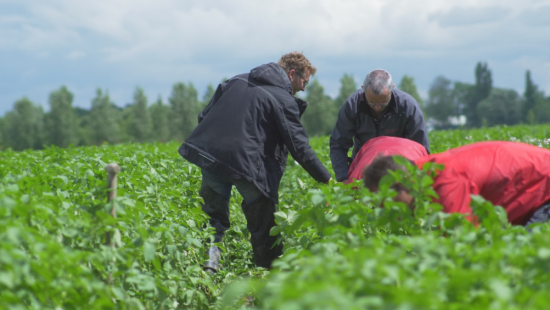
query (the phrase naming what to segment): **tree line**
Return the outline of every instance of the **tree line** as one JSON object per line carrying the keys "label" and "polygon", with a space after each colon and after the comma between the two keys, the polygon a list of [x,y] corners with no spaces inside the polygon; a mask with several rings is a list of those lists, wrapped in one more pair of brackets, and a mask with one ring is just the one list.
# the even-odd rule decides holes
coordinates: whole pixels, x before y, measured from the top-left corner
{"label": "tree line", "polygon": [[15,150],[31,149],[40,149],[46,146],[54,145],[60,147],[90,145],[111,144],[125,142],[144,142],[178,140],[183,140],[193,129],[197,124],[197,115],[207,105],[215,90],[210,84],[202,100],[198,100],[198,92],[192,83],[177,83],[173,85],[167,105],[160,97],[150,105],[146,95],[140,86],[135,89],[132,103],[122,108],[114,104],[107,93],[101,89],[97,89],[95,97],[91,101],[91,106],[89,110],[73,106],[73,95],[65,85],[50,93],[49,100],[50,111],[45,113],[41,106],[36,105],[25,97],[16,101],[12,110],[0,119],[0,148],[4,149],[10,147]]}
{"label": "tree line", "polygon": [[[141,86],[135,89],[132,103],[122,108],[114,104],[105,90],[97,89],[89,110],[73,106],[74,96],[65,85],[49,94],[49,112],[44,112],[43,108],[24,97],[15,102],[13,109],[0,118],[0,149],[11,148],[15,150],[38,149],[52,145],[59,147],[121,143],[184,140],[197,124],[197,115],[209,102],[216,90],[210,84],[201,99],[193,84],[180,82],[173,85],[167,104],[160,97],[150,104]],[[475,84],[453,82],[442,76],[437,77],[431,85],[426,103],[419,95],[413,78],[405,75],[396,87],[412,95],[420,104],[425,116],[436,129],[446,129],[459,126],[472,127],[490,126],[500,124],[512,125],[518,123],[541,123],[550,122],[550,97],[546,97],[537,87],[531,79],[530,72],[526,72],[525,93],[521,96],[514,90],[493,87],[491,72],[486,63],[479,62],[475,69]],[[340,108],[348,96],[358,89],[353,76],[345,73],[340,80],[340,88],[337,98],[332,98],[326,94],[322,85],[314,78],[308,86],[304,98],[310,105],[301,120],[310,136],[331,134]],[[466,124],[456,122],[461,116],[465,116]]]}
{"label": "tree line", "polygon": [[[438,76],[431,85],[424,111],[425,115],[433,120],[434,128],[439,129],[447,129],[461,125],[468,128],[475,128],[499,125],[530,124],[550,123],[550,96],[546,98],[543,91],[539,89],[532,79],[529,69],[525,74],[525,86],[523,94],[519,94],[515,90],[493,87],[492,74],[486,63],[478,62],[474,70],[475,78],[475,83],[471,84],[459,82],[453,82],[442,76]],[[466,124],[457,124],[457,119],[461,116],[465,116]]]}

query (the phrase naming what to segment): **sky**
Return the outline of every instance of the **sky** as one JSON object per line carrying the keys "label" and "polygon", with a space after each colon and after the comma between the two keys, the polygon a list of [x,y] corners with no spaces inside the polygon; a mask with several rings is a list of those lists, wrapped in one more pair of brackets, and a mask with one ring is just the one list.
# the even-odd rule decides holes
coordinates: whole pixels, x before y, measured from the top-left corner
{"label": "sky", "polygon": [[404,75],[412,76],[422,97],[426,98],[431,84],[440,75],[454,81],[474,83],[474,67],[480,61],[487,62],[492,74],[494,87],[511,88],[523,94],[526,70],[530,70],[533,82],[550,96],[550,0],[459,0],[392,0],[280,0],[276,1],[216,0],[102,0],[86,1],[64,0],[0,0],[0,117],[13,108],[14,102],[25,96],[48,111],[48,94],[65,84],[74,95],[74,106],[89,109],[98,87],[108,92],[113,102],[121,107],[131,103],[136,86],[141,86],[152,103],[160,96],[166,104],[173,84],[178,82],[193,83],[201,99],[209,84],[217,85],[222,79],[246,72],[259,65],[277,61],[282,55],[292,51],[302,51],[318,70],[316,77],[329,96],[337,97],[343,73],[352,74],[359,88],[367,72],[381,68],[390,72],[397,85]]}

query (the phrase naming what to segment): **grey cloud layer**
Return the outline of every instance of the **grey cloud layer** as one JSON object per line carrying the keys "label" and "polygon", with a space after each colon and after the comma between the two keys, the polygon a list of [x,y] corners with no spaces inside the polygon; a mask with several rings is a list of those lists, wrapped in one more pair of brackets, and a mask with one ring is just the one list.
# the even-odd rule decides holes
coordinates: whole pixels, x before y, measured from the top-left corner
{"label": "grey cloud layer", "polygon": [[[19,74],[35,70],[32,86],[43,80],[62,84],[82,73],[89,85],[107,85],[114,90],[121,85],[142,85],[147,92],[149,83],[172,83],[179,80],[196,81],[200,90],[209,82],[216,83],[223,77],[242,72],[257,64],[278,59],[281,54],[293,50],[301,51],[320,64],[318,78],[336,82],[344,71],[362,76],[368,68],[394,59],[406,65],[396,68],[396,79],[401,74],[415,75],[420,87],[425,90],[436,75],[446,72],[459,72],[464,65],[473,68],[476,61],[493,61],[497,64],[508,62],[507,68],[516,70],[512,74],[531,69],[541,86],[550,91],[550,76],[547,71],[550,61],[549,51],[550,7],[548,1],[438,1],[378,0],[374,1],[334,0],[229,1],[201,0],[115,1],[99,0],[91,2],[60,0],[42,2],[18,0],[0,2],[0,56],[16,55],[18,64],[9,68]],[[15,99],[30,92],[28,83],[20,87],[15,86],[9,103],[1,102],[0,114],[10,107]],[[448,67],[438,72],[433,59],[447,59]],[[60,67],[74,67],[75,72],[55,73],[55,63]],[[425,70],[411,71],[416,65],[406,66],[407,62],[423,63]],[[323,72],[340,72],[339,76],[323,77]],[[7,78],[5,71],[0,63],[0,80]],[[338,84],[326,87],[333,93]],[[461,80],[461,74],[448,78]],[[525,64],[539,64],[529,68]],[[35,66],[31,70],[26,64]]]}

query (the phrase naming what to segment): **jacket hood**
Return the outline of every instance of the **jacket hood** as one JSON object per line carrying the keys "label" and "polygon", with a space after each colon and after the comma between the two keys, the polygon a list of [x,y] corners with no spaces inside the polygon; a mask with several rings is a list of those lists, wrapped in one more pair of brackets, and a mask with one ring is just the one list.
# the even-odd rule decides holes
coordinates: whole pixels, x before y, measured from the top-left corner
{"label": "jacket hood", "polygon": [[255,80],[263,84],[271,85],[280,87],[288,91],[292,96],[292,86],[290,80],[287,75],[285,71],[278,64],[271,62],[273,63],[264,64],[259,66],[255,68],[250,71],[250,78]]}

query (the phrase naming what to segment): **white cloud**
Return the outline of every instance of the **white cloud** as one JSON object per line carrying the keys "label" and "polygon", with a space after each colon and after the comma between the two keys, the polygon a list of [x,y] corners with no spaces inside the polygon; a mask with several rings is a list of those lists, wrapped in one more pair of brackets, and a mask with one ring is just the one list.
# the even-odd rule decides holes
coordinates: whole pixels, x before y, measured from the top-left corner
{"label": "white cloud", "polygon": [[[550,6],[548,1],[475,0],[423,1],[395,0],[391,2],[380,0],[291,0],[269,1],[237,0],[156,0],[98,0],[94,1],[52,0],[45,2],[19,0],[0,2],[0,53],[16,54],[20,64],[9,70],[28,71],[25,66],[36,65],[51,81],[53,72],[48,66],[53,62],[62,67],[67,60],[80,66],[58,78],[60,83],[69,78],[73,80],[86,79],[87,84],[112,83],[108,87],[113,90],[121,85],[142,85],[147,92],[149,83],[171,83],[181,80],[193,80],[200,90],[209,82],[216,83],[223,77],[246,71],[262,62],[275,61],[284,53],[294,50],[303,51],[319,68],[318,77],[328,91],[334,94],[343,71],[353,73],[361,80],[371,67],[389,67],[397,79],[404,74],[412,75],[424,93],[435,76],[442,74],[453,80],[473,77],[473,68],[478,60],[497,64],[514,63],[526,58],[534,60],[528,64],[534,72],[540,70],[540,85],[550,85],[550,76],[543,65],[550,61],[549,21]],[[520,66],[502,65],[509,70],[498,74],[516,76]],[[6,71],[0,64],[0,71]],[[548,93],[550,86],[544,86]]]}
{"label": "white cloud", "polygon": [[73,60],[79,59],[85,56],[85,53],[83,51],[73,50],[75,51],[71,51],[68,56],[68,59]]}
{"label": "white cloud", "polygon": [[493,23],[501,21],[505,21],[508,16],[510,16],[511,10],[512,9],[500,6],[487,6],[485,7],[453,7],[449,10],[444,12],[440,11],[430,14],[429,19],[437,22],[442,28],[477,25],[482,24]]}

